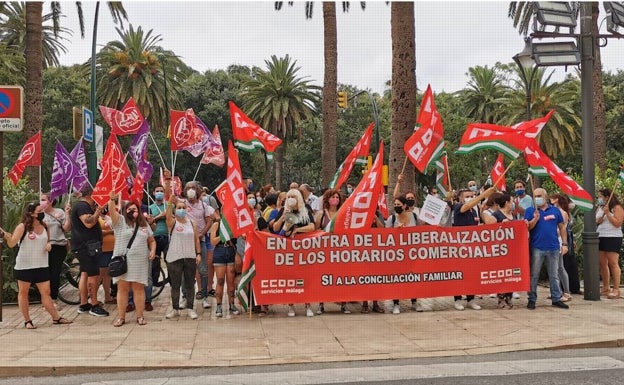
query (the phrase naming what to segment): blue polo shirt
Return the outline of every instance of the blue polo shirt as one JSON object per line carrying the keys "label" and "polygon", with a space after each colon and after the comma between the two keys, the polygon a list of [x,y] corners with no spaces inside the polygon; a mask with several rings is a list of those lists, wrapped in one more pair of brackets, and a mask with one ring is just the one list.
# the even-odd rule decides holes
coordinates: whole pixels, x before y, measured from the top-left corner
{"label": "blue polo shirt", "polygon": [[[560,209],[552,205],[548,204],[548,206],[545,210],[539,209],[539,213],[540,217],[535,227],[530,232],[530,247],[542,250],[559,250],[560,246],[557,229],[558,228],[558,224],[564,222]],[[525,219],[530,221],[534,218],[535,208],[536,207],[532,206],[525,210]]]}

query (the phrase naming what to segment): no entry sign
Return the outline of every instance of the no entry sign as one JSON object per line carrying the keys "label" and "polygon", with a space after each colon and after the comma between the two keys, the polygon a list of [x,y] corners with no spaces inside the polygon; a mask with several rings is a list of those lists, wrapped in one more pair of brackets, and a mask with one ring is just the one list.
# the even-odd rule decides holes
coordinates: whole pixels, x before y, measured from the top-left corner
{"label": "no entry sign", "polygon": [[6,132],[7,131],[22,131],[23,113],[23,89],[19,86],[0,86],[0,131]]}

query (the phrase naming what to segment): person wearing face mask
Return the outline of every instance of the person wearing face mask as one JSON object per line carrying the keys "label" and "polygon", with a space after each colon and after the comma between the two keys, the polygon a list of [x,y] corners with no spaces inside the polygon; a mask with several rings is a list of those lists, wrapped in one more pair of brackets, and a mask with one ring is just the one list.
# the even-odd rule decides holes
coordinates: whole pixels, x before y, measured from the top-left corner
{"label": "person wearing face mask", "polygon": [[[196,227],[200,241],[200,250],[202,258],[197,270],[196,277],[198,284],[201,288],[195,298],[202,299],[202,306],[205,310],[211,307],[211,302],[207,296],[214,296],[213,281],[214,274],[213,263],[213,250],[208,250],[206,242],[206,236],[214,220],[214,209],[199,199],[200,186],[194,181],[189,181],[185,187],[185,192],[187,203],[187,216]],[[195,300],[185,294],[185,298],[182,300],[181,307],[189,301]]]}
{"label": "person wearing face mask", "polygon": [[[145,307],[145,287],[148,282],[148,264],[155,259],[156,247],[156,241],[144,215],[140,211],[140,203],[131,201],[121,205],[121,214],[116,209],[115,200],[120,198],[111,190],[109,197],[108,209],[115,238],[114,255],[126,255],[127,265],[127,272],[117,277],[113,278],[113,282],[117,284],[117,298],[118,318],[113,322],[113,326],[119,327],[125,324],[126,311],[129,299],[129,290],[133,291],[137,317],[136,321],[138,325],[145,325],[144,311]],[[132,243],[128,250],[129,240],[136,234]]]}
{"label": "person wearing face mask", "polygon": [[[525,210],[525,219],[528,223],[531,254],[531,275],[529,297],[527,308],[531,310],[535,310],[537,297],[537,286],[542,266],[545,261],[549,278],[552,306],[563,309],[569,309],[568,305],[561,301],[562,295],[559,278],[559,266],[560,254],[568,252],[568,238],[563,216],[560,209],[550,204],[546,190],[538,187],[534,192],[534,205]],[[558,237],[561,236],[561,243]]]}
{"label": "person wearing face mask", "polygon": [[[460,190],[458,196],[460,202],[453,205],[452,209],[453,221],[453,226],[475,226],[480,224],[480,214],[477,206],[482,200],[490,197],[496,191],[496,187],[490,187],[477,196],[475,191],[468,189]],[[480,310],[481,306],[476,303],[475,297],[474,293],[466,296],[467,304],[466,306],[474,310]],[[456,310],[461,311],[465,309],[461,295],[454,295],[454,307]]]}
{"label": "person wearing face mask", "polygon": [[[185,286],[185,291],[189,298],[193,298],[195,287],[194,282],[196,270],[196,266],[201,262],[200,240],[196,228],[187,217],[186,201],[178,199],[172,195],[169,202],[169,207],[173,207],[176,211],[169,209],[165,210],[167,230],[171,235],[170,244],[170,251],[167,258],[167,268],[169,275],[171,286],[171,293],[172,309],[166,315],[167,320],[180,316],[180,289],[183,281]],[[193,301],[189,301],[186,305],[188,317],[192,319],[197,319],[198,315],[193,308]]]}
{"label": "person wearing face mask", "polygon": [[55,207],[49,199],[49,193],[43,193],[40,197],[40,205],[44,214],[43,222],[45,223],[50,235],[51,250],[48,254],[48,264],[50,272],[50,291],[52,299],[56,306],[60,284],[60,276],[63,263],[67,255],[67,249],[68,241],[64,233],[71,231],[71,223],[69,213],[71,207],[68,202],[64,210]]}
{"label": "person wearing face mask", "polygon": [[277,201],[274,209],[271,211],[267,220],[269,228],[268,228],[271,233],[275,233],[274,228],[275,221],[282,215],[284,206],[287,196],[287,191],[282,191],[277,193]]}
{"label": "person wearing face mask", "polygon": [[354,185],[351,183],[347,183],[346,188],[346,197],[348,197],[353,193],[354,189]]}
{"label": "person wearing face mask", "polygon": [[473,191],[471,192],[477,193],[479,189],[476,182],[477,181],[471,180],[469,182],[468,180],[467,186],[468,190]]}
{"label": "person wearing face mask", "polygon": [[[292,237],[299,233],[311,232],[315,230],[315,222],[311,211],[307,208],[299,189],[292,189],[287,192],[287,197],[285,201],[284,207],[278,217],[274,222],[273,229],[275,233],[288,237]],[[305,303],[306,316],[313,317],[314,313],[310,307],[310,303]],[[288,304],[288,317],[295,317],[294,304]],[[288,216],[289,220],[285,220]]]}
{"label": "person wearing face mask", "polygon": [[151,303],[152,289],[153,283],[158,281],[157,275],[159,271],[158,267],[161,263],[161,254],[166,261],[169,242],[169,234],[166,222],[166,214],[167,202],[165,202],[165,188],[161,185],[157,185],[154,189],[154,202],[148,208],[149,214],[147,218],[147,222],[153,232],[153,235],[156,242],[156,257],[151,263],[149,271],[151,277],[146,288],[146,298],[145,311],[152,311],[153,307]]}
{"label": "person wearing face mask", "polygon": [[24,318],[24,328],[29,329],[36,329],[29,315],[29,290],[32,284],[36,285],[41,297],[41,301],[45,309],[51,316],[54,324],[68,324],[72,322],[60,316],[54,305],[50,293],[50,276],[48,262],[48,254],[52,247],[46,226],[43,221],[45,216],[39,202],[28,203],[23,213],[21,220],[12,233],[8,233],[1,229],[0,230],[9,247],[21,245],[17,254],[13,273],[18,285],[18,306]]}
{"label": "person wearing face mask", "polygon": [[514,190],[516,196],[513,201],[514,205],[514,214],[517,219],[523,219],[526,209],[533,206],[533,200],[531,196],[526,193],[526,183],[521,180],[516,180],[514,183]]}

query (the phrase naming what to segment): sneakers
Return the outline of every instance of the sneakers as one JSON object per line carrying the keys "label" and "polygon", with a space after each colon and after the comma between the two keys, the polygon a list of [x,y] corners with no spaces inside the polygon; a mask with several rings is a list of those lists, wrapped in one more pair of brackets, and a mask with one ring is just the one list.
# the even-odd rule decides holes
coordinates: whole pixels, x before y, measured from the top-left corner
{"label": "sneakers", "polygon": [[213,297],[216,295],[216,291],[213,289],[212,289],[208,291],[207,295]]}
{"label": "sneakers", "polygon": [[215,315],[217,317],[222,317],[223,315],[222,305],[221,304],[217,304]]}
{"label": "sneakers", "polygon": [[482,309],[480,305],[477,304],[475,300],[472,300],[467,302],[467,307],[468,307],[474,310],[480,310]]}
{"label": "sneakers", "polygon": [[198,318],[198,316],[196,312],[192,309],[188,309],[188,317],[194,320]]}
{"label": "sneakers", "polygon": [[180,313],[178,309],[172,309],[166,314],[165,318],[167,319],[171,319],[177,317],[179,317]]}
{"label": "sneakers", "polygon": [[400,314],[400,308],[399,304],[394,304],[393,307],[392,313],[396,315],[399,314]]}
{"label": "sneakers", "polygon": [[77,313],[80,314],[88,312],[91,310],[92,306],[90,303],[85,303],[87,304],[80,305],[77,309]]}
{"label": "sneakers", "polygon": [[100,317],[102,317],[109,316],[109,312],[108,312],[101,307],[102,306],[96,305],[98,306],[91,306],[93,307],[89,310],[89,314],[93,316]]}
{"label": "sneakers", "polygon": [[454,303],[454,308],[459,311],[462,311],[466,308],[463,305],[461,300],[455,300]]}
{"label": "sneakers", "polygon": [[200,300],[204,298],[202,291],[201,290],[196,293],[195,298],[196,299]]}
{"label": "sneakers", "polygon": [[424,310],[424,309],[421,303],[417,301],[413,301],[415,302],[412,302],[412,309],[416,311],[417,312],[423,312]]}
{"label": "sneakers", "polygon": [[569,309],[569,306],[562,301],[552,302],[552,306],[555,307],[563,309]]}
{"label": "sneakers", "polygon": [[324,306],[321,302],[321,304],[319,304],[317,309],[316,314],[319,315],[323,314],[325,311]]}
{"label": "sneakers", "polygon": [[240,313],[240,311],[235,305],[231,304],[229,308],[229,310],[230,314],[237,315],[241,314]]}
{"label": "sneakers", "polygon": [[203,298],[202,305],[203,309],[209,309],[211,308],[211,304],[210,299],[209,301],[206,297],[204,300]]}
{"label": "sneakers", "polygon": [[351,314],[351,312],[346,306],[346,304],[342,304],[344,305],[341,305],[341,312],[344,314]]}
{"label": "sneakers", "polygon": [[295,317],[295,311],[294,306],[289,305],[288,308],[288,317]]}
{"label": "sneakers", "polygon": [[517,292],[513,292],[512,297],[514,299],[520,299],[520,294]]}
{"label": "sneakers", "polygon": [[312,310],[309,306],[306,306],[306,316],[308,317],[312,317],[314,316],[314,312]]}
{"label": "sneakers", "polygon": [[187,307],[187,299],[183,297],[179,302],[179,305],[180,309],[183,309]]}
{"label": "sneakers", "polygon": [[535,301],[529,300],[527,305],[527,309],[531,310],[535,310],[536,306],[536,305]]}
{"label": "sneakers", "polygon": [[150,312],[148,311],[153,311],[153,309],[154,309],[152,304],[150,303],[152,302],[147,302],[146,301],[144,310]]}

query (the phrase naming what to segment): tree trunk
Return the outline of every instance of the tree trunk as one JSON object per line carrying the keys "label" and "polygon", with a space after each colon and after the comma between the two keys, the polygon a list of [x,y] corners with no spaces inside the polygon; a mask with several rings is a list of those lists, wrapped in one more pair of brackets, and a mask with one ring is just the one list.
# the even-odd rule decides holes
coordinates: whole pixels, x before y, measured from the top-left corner
{"label": "tree trunk", "polygon": [[337,140],[336,136],[337,114],[337,39],[336,16],[336,7],[334,2],[323,2],[324,44],[324,80],[322,106],[323,114],[322,141],[322,162],[321,183],[323,187],[327,187],[337,169],[336,154]]}
{"label": "tree trunk", "polygon": [[[42,46],[42,2],[29,2],[25,4],[26,20],[25,53],[26,67],[26,83],[24,103],[25,136],[25,140],[32,136],[38,131],[42,129],[43,115],[42,101],[43,85],[42,75],[43,69]],[[27,167],[24,173],[30,177],[29,185],[33,191],[38,192],[40,188],[38,175],[39,171],[37,167]]]}
{"label": "tree trunk", "polygon": [[[405,142],[412,133],[414,128],[416,113],[416,84],[415,69],[416,65],[415,52],[415,25],[414,2],[391,2],[392,72],[391,86],[392,100],[391,125],[392,129],[389,162],[389,180],[388,191],[392,194],[398,175],[402,172],[406,156],[403,147]],[[404,178],[402,184],[402,192],[415,191],[415,169],[408,159],[404,172]]]}
{"label": "tree trunk", "polygon": [[[594,130],[594,149],[596,165],[603,171],[607,168],[606,149],[606,122],[605,101],[604,97],[601,58],[600,49],[598,38],[596,39],[594,64],[592,77],[593,89],[593,108]],[[592,2],[592,35],[596,37],[599,33],[598,28],[599,6],[598,2]]]}

